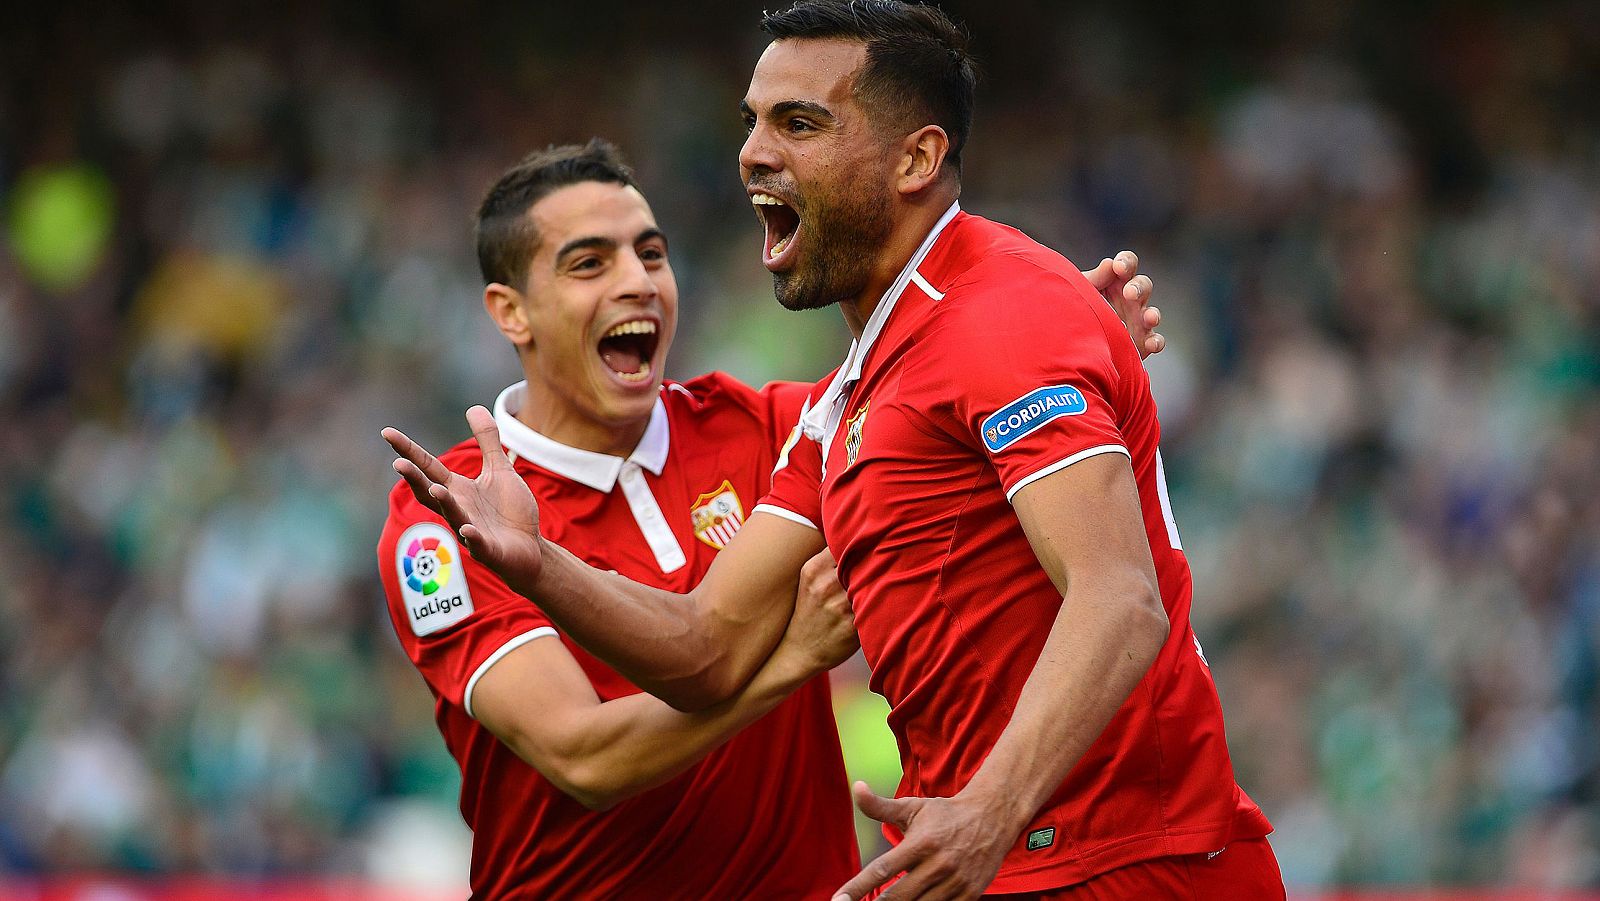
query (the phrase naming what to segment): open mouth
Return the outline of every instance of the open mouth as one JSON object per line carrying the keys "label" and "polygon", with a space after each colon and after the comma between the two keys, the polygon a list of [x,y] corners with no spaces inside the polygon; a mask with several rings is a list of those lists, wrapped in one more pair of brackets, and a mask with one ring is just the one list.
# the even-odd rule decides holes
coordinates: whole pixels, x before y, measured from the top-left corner
{"label": "open mouth", "polygon": [[652,362],[659,343],[659,331],[656,322],[648,320],[630,320],[614,326],[603,335],[598,344],[598,353],[605,366],[625,384],[644,384],[650,381],[652,373]]}
{"label": "open mouth", "polygon": [[751,201],[765,228],[763,261],[769,270],[781,269],[788,261],[789,252],[795,245],[801,222],[799,214],[785,202],[770,194],[758,192],[751,195]]}

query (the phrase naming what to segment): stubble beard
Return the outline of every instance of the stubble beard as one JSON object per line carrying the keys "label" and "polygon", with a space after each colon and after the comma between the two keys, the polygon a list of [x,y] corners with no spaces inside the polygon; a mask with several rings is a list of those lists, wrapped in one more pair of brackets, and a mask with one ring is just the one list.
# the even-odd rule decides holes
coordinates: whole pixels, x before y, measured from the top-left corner
{"label": "stubble beard", "polygon": [[885,246],[892,231],[889,192],[881,190],[867,196],[840,189],[810,203],[805,220],[807,247],[802,248],[804,254],[790,270],[773,273],[775,297],[784,308],[795,311],[818,309],[858,297],[867,287],[878,251]]}

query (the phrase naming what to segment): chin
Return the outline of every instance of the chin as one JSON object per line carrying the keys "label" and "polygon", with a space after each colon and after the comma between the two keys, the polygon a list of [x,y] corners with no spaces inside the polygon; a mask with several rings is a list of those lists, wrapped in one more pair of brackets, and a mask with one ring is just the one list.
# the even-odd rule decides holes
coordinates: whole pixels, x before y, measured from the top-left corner
{"label": "chin", "polygon": [[775,299],[786,309],[793,311],[801,311],[819,309],[832,305],[838,301],[831,298],[832,293],[791,272],[780,272],[773,275]]}

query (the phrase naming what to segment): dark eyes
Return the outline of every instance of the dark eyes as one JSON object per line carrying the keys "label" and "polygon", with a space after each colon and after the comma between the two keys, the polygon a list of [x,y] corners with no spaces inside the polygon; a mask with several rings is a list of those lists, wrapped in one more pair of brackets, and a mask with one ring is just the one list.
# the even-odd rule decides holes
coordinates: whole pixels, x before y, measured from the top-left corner
{"label": "dark eyes", "polygon": [[[790,133],[797,134],[816,130],[815,126],[807,120],[798,118],[792,118],[783,123],[783,128]],[[754,117],[745,117],[743,121],[744,127],[747,134],[753,132],[756,122]]]}

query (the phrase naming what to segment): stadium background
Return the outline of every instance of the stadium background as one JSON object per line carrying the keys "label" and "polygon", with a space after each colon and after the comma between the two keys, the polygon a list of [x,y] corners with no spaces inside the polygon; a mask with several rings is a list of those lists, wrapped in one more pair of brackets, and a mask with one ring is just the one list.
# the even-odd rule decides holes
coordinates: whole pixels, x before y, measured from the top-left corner
{"label": "stadium background", "polygon": [[[619,141],[635,163],[671,243],[685,302],[671,376],[724,368],[748,380],[818,377],[840,356],[844,331],[833,314],[786,314],[773,304],[735,169],[737,103],[760,45],[757,4],[204,3],[12,5],[0,18],[0,871],[13,896],[89,874],[180,875],[459,894],[467,839],[454,809],[455,773],[431,722],[431,703],[384,620],[372,552],[391,476],[378,427],[398,423],[438,447],[463,435],[459,412],[515,378],[515,360],[483,316],[468,229],[475,202],[496,173],[529,149],[601,134]],[[1297,895],[1350,886],[1600,887],[1600,42],[1595,4],[1257,2],[1177,9],[1157,3],[948,2],[971,25],[986,72],[966,174],[967,208],[1022,226],[1083,264],[1131,246],[1154,278],[1172,346],[1153,362],[1175,508],[1196,574],[1195,624],[1217,673],[1240,778],[1277,824],[1276,849]],[[892,784],[895,761],[855,668],[839,680],[841,715],[856,771]]]}

